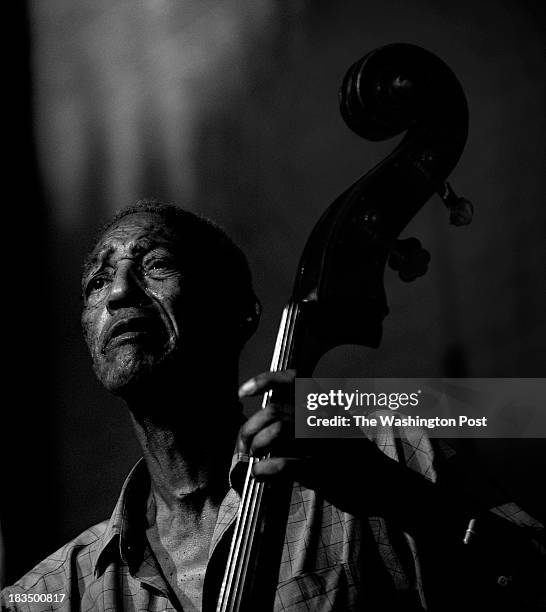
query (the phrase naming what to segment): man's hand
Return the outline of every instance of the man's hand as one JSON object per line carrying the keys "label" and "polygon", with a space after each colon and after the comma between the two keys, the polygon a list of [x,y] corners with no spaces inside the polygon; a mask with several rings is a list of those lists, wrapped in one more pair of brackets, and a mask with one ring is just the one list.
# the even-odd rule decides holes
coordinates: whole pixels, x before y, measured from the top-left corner
{"label": "man's hand", "polygon": [[[263,373],[247,381],[238,391],[241,398],[259,395],[272,390],[272,402],[264,409],[258,411],[241,428],[238,442],[240,451],[262,458],[253,465],[255,479],[269,482],[293,480],[316,493],[341,510],[358,517],[380,516],[396,522],[401,529],[419,539],[421,558],[437,559],[440,554],[451,559],[457,569],[462,549],[462,541],[468,518],[463,502],[454,490],[434,484],[418,473],[390,458],[368,438],[320,439],[294,439],[294,393],[295,371]],[[445,567],[441,565],[441,570],[445,575]]]}
{"label": "man's hand", "polygon": [[266,408],[258,411],[241,427],[239,438],[239,450],[256,457],[265,457],[269,452],[274,456],[262,459],[254,465],[253,473],[256,479],[264,480],[282,477],[292,478],[298,480],[303,477],[308,470],[309,458],[301,455],[301,447],[294,438],[294,408],[293,404],[295,373],[292,369],[280,372],[266,372],[250,379],[239,388],[239,398],[262,395],[271,390],[273,399]]}
{"label": "man's hand", "polygon": [[[254,414],[241,428],[238,443],[240,451],[264,458],[255,463],[253,470],[255,479],[272,482],[276,480],[291,479],[322,494],[326,499],[343,510],[356,514],[363,512],[384,515],[397,515],[405,522],[430,524],[431,516],[435,515],[438,501],[433,491],[435,487],[422,476],[389,458],[368,438],[336,439],[294,439],[294,393],[295,371],[289,370],[280,372],[266,372],[252,378],[242,385],[239,391],[240,398],[256,396],[272,391],[272,401],[267,407]],[[409,499],[414,500],[414,504],[408,504]]]}
{"label": "man's hand", "polygon": [[267,407],[256,412],[241,428],[238,442],[240,451],[262,459],[254,464],[253,473],[256,480],[269,481],[284,479],[295,480],[307,487],[319,491],[332,501],[340,502],[339,497],[346,498],[350,505],[360,505],[361,500],[355,500],[353,495],[355,478],[366,479],[369,483],[384,471],[385,464],[392,463],[369,439],[294,439],[294,388],[296,373],[292,370],[278,372],[266,372],[252,378],[242,385],[239,390],[240,398],[262,395],[268,391],[272,390],[272,399]]}

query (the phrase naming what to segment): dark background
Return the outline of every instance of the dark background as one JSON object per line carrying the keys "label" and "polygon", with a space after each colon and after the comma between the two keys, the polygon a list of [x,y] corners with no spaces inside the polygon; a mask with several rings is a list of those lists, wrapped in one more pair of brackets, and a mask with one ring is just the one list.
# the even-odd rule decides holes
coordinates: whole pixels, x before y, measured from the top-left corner
{"label": "dark background", "polygon": [[[109,516],[126,473],[139,456],[124,407],[107,395],[94,380],[79,329],[79,266],[99,225],[118,209],[146,195],[172,200],[218,220],[248,254],[264,313],[261,328],[242,356],[241,380],[267,368],[281,308],[288,297],[296,265],[306,237],[322,210],[348,185],[387,154],[397,141],[371,144],[347,130],[337,111],[337,88],[348,66],[370,49],[392,42],[412,42],[439,54],[460,79],[468,99],[471,119],[468,145],[450,179],[456,191],[474,201],[477,213],[470,228],[449,227],[444,207],[436,197],[411,224],[404,236],[418,236],[433,255],[429,275],[407,286],[389,272],[385,280],[391,309],[380,350],[344,347],[325,357],[317,372],[326,376],[447,376],[516,377],[544,376],[545,313],[545,56],[543,3],[517,0],[472,1],[398,0],[329,2],[124,0],[87,2],[80,0],[36,0],[22,5],[10,26],[16,34],[12,50],[18,97],[6,127],[15,129],[6,195],[14,220],[3,229],[17,244],[5,262],[5,289],[10,307],[3,329],[17,333],[13,348],[5,349],[14,367],[9,370],[2,423],[1,510],[8,583],[85,528]],[[505,478],[505,486],[523,499],[532,490],[537,504],[536,477],[545,453],[529,441],[516,447],[499,444],[482,448],[483,461]]]}

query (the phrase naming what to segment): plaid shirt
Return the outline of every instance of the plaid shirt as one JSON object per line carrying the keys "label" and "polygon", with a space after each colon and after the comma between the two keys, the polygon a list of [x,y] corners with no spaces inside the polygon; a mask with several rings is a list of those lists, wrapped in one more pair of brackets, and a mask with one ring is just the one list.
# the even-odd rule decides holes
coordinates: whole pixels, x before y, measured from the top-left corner
{"label": "plaid shirt", "polygon": [[[294,483],[275,601],[275,611],[298,612],[309,609],[316,612],[382,609],[422,610],[426,607],[420,580],[421,574],[415,544],[410,536],[395,528],[382,517],[358,518],[335,507],[314,491]],[[170,611],[182,609],[165,580],[145,536],[145,504],[149,489],[149,477],[142,459],[133,469],[126,480],[111,518],[87,530],[37,566],[16,583],[2,592],[2,609],[38,612],[48,610],[102,610]],[[386,432],[376,443],[386,455],[404,463],[430,481],[435,481],[432,449],[429,439],[419,430],[404,432],[404,437],[397,444],[391,432]],[[230,474],[230,488],[220,507],[211,545],[204,590],[206,594],[212,572],[223,574],[227,550],[241,497],[233,487],[232,476],[244,457],[235,455]]]}

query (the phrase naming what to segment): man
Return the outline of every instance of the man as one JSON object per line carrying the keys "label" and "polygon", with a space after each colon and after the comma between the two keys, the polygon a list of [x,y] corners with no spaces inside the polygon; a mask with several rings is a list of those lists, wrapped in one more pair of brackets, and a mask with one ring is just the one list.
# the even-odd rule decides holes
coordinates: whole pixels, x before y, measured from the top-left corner
{"label": "man", "polygon": [[[85,264],[82,285],[84,300],[82,325],[96,375],[107,390],[123,399],[129,410],[144,457],[129,474],[111,518],[91,528],[49,557],[1,595],[3,610],[197,610],[213,608],[219,589],[240,496],[239,469],[251,453],[261,457],[271,450],[276,456],[257,462],[253,475],[261,480],[295,479],[275,602],[275,610],[433,609],[434,593],[428,600],[422,586],[448,586],[450,553],[446,547],[464,533],[464,525],[450,515],[454,508],[433,494],[435,474],[430,444],[425,437],[379,440],[320,457],[303,456],[292,436],[290,405],[271,405],[242,424],[238,390],[238,361],[241,348],[256,328],[260,311],[244,256],[217,226],[175,206],[154,201],[142,201],[118,214],[105,228]],[[271,388],[290,391],[294,372],[260,374],[240,387],[239,396],[258,395]],[[399,464],[406,458],[414,472]]]}

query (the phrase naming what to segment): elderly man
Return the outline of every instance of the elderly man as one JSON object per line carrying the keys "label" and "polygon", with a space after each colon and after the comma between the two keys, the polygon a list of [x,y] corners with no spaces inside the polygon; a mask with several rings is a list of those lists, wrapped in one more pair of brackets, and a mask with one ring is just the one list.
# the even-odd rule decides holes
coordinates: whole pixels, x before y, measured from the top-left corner
{"label": "elderly man", "polygon": [[[171,205],[153,201],[143,201],[122,211],[107,225],[84,265],[82,326],[97,377],[107,390],[123,399],[129,409],[143,455],[126,480],[111,518],[87,530],[2,593],[2,608],[32,610],[197,610],[213,608],[219,589],[240,495],[236,470],[250,452],[261,456],[273,448],[276,456],[256,463],[254,475],[260,479],[293,478],[292,500],[275,602],[275,610],[418,610],[434,607],[434,600],[424,594],[423,582],[438,588],[449,573],[447,565],[452,556],[445,548],[440,563],[431,563],[427,574],[418,559],[435,558],[434,541],[445,547],[454,532],[463,537],[464,525],[448,518],[447,508],[432,495],[434,472],[431,447],[425,438],[384,444],[382,450],[363,440],[356,455],[299,458],[286,406],[270,406],[243,423],[238,393],[238,361],[241,348],[256,328],[260,310],[245,257],[224,233],[209,221]],[[260,374],[240,387],[239,396],[260,394],[271,388],[290,388],[293,372]],[[407,454],[413,471],[400,464]]]}

